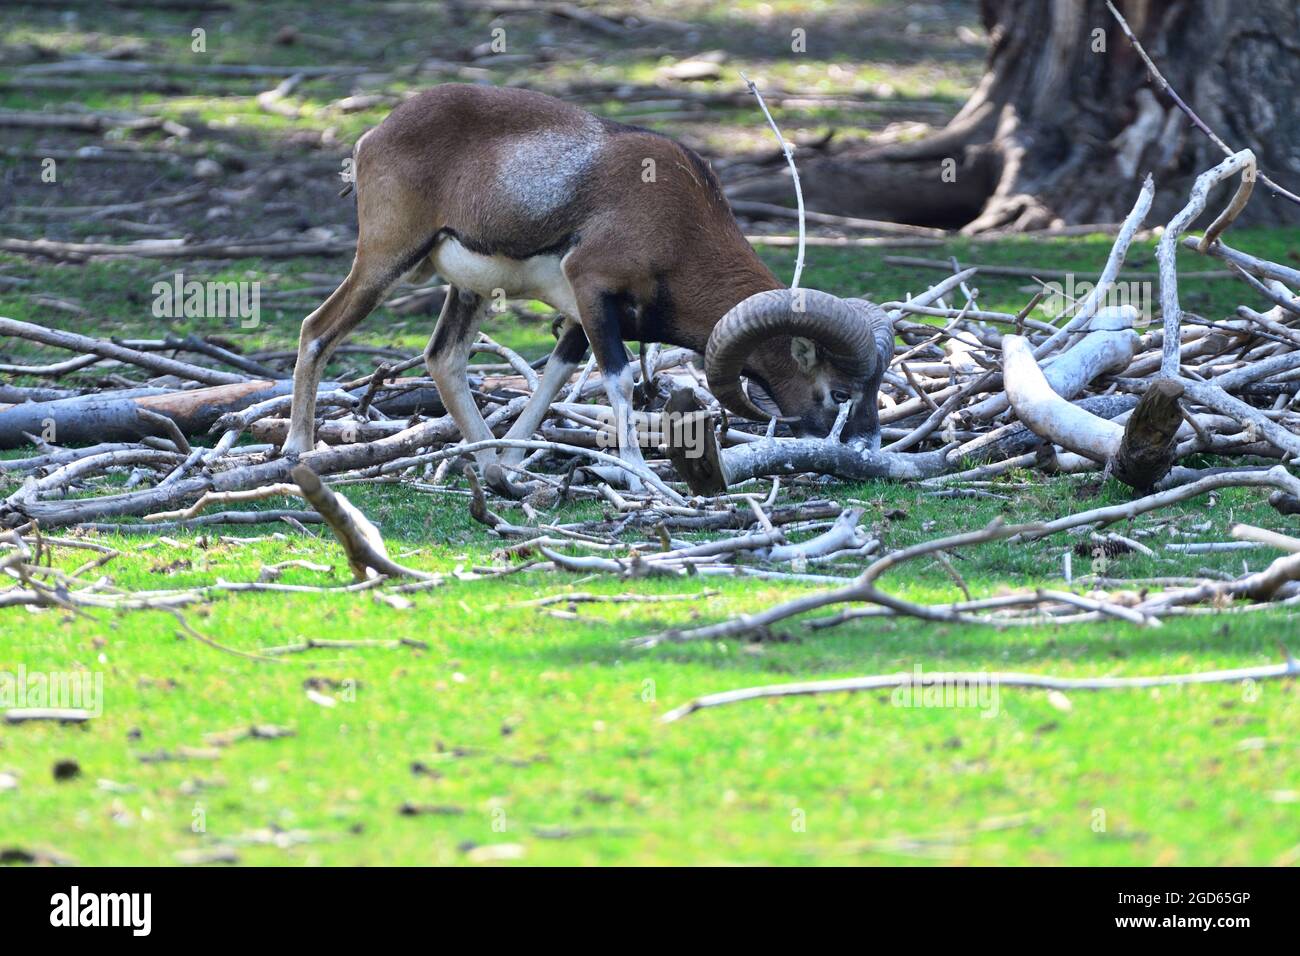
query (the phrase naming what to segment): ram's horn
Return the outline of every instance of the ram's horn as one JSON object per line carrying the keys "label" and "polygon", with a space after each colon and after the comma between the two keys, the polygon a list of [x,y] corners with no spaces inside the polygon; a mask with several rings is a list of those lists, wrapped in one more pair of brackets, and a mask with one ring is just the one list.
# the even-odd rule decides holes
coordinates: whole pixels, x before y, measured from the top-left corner
{"label": "ram's horn", "polygon": [[876,338],[879,325],[872,310],[861,308],[865,300],[847,300],[814,290],[773,290],[756,294],[735,305],[715,326],[705,349],[705,370],[710,390],[723,406],[738,416],[760,420],[774,417],[757,408],[745,393],[740,380],[747,357],[760,343],[781,336],[799,336],[815,342],[821,358],[855,380],[865,381],[875,373],[879,359]]}

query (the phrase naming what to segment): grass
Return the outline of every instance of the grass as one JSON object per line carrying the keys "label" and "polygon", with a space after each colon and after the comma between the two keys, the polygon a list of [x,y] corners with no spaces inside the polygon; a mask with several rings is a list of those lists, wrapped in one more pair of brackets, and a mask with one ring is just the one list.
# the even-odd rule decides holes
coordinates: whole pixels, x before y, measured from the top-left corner
{"label": "grass", "polygon": [[[178,636],[175,619],[157,611],[78,618],[59,612],[4,611],[0,670],[102,674],[103,715],[85,726],[24,725],[4,731],[0,770],[18,775],[18,788],[0,794],[0,845],[50,850],[89,864],[167,864],[185,851],[234,844],[246,864],[413,864],[476,862],[475,847],[511,844],[527,863],[692,863],[1258,864],[1294,860],[1299,697],[1292,682],[1072,695],[1067,711],[1041,693],[1006,690],[987,708],[902,707],[886,693],[744,704],[661,726],[657,716],[694,695],[757,683],[902,670],[1031,670],[1074,676],[1172,672],[1273,662],[1295,616],[1278,612],[1173,620],[1151,631],[1120,624],[1008,629],[938,627],[911,621],[858,623],[825,632],[788,626],[784,640],[628,649],[626,637],[767,606],[808,587],[709,579],[710,596],[680,603],[577,605],[577,618],[557,619],[520,602],[566,591],[702,594],[699,581],[636,583],[526,572],[494,581],[450,581],[399,611],[368,596],[250,595],[224,598],[189,615],[211,639],[247,652],[304,639],[413,638],[429,646],[309,651],[275,665],[245,660]],[[127,553],[106,568],[119,586],[137,589],[256,579],[260,565],[299,558],[334,566],[332,573],[290,570],[286,583],[344,584],[347,568],[329,536],[255,536],[243,544],[212,535],[96,536]],[[1013,520],[1123,499],[1120,487],[1042,480],[1012,505],[939,503],[912,489],[876,483],[833,489],[842,499],[863,499],[888,548],[979,524],[1000,513]],[[388,488],[355,494],[408,563],[434,571],[487,562],[494,545],[456,500]],[[961,555],[960,571],[976,594],[1055,581],[1067,541],[989,545]],[[1221,538],[1230,519],[1278,525],[1258,492],[1232,491],[1219,498],[1206,539]],[[919,564],[893,576],[888,585],[916,600],[949,600],[954,589],[939,567]],[[293,735],[212,747],[207,736],[257,724],[289,729]],[[1113,559],[1111,574],[1169,574],[1169,566],[1135,555]],[[289,846],[240,844],[280,831],[309,841]],[[1186,526],[1206,516],[1204,501],[1176,509]],[[1239,567],[1239,555],[1189,559],[1222,569]],[[80,775],[56,781],[53,766],[75,760]],[[309,688],[334,698],[333,708],[309,700]]]}
{"label": "grass", "polygon": [[[343,278],[347,265],[342,259],[294,259],[270,263],[251,260],[224,262],[207,271],[161,262],[97,262],[76,266],[33,263],[0,253],[0,271],[32,278],[31,285],[0,290],[0,314],[27,322],[55,322],[61,329],[94,335],[109,327],[118,336],[157,338],[169,332],[196,331],[235,339],[244,350],[293,347],[302,317],[325,296],[307,294],[296,306],[263,298],[260,325],[251,331],[240,328],[240,319],[214,319],[202,324],[153,316],[154,282],[170,282],[173,271],[183,270],[187,280],[259,280],[262,293],[320,285],[302,275]],[[1077,284],[1094,280],[1106,260],[1112,240],[1099,236],[1068,239],[1008,239],[990,243],[956,239],[937,247],[846,250],[820,247],[809,250],[803,285],[885,301],[921,291],[942,274],[888,263],[885,258],[904,255],[941,260],[956,257],[961,264],[1007,265],[1074,272]],[[1191,279],[1179,283],[1183,308],[1214,321],[1231,314],[1240,303],[1265,311],[1271,304],[1238,282],[1220,279]],[[380,308],[358,330],[351,341],[414,350],[422,348],[435,324],[434,316],[402,316]],[[532,358],[545,354],[552,342],[548,322],[511,315],[488,330],[495,338]],[[1247,253],[1285,263],[1300,243],[1300,228],[1235,230],[1232,244]],[[1015,313],[1039,286],[1032,278],[976,277],[981,308]],[[1133,245],[1125,267],[1144,273],[1154,271],[1154,239]],[[793,250],[760,248],[760,254],[781,277],[793,274]],[[38,291],[74,301],[86,311],[81,316],[55,311],[31,298]],[[1214,263],[1182,250],[1178,260],[1181,272],[1212,271]],[[1158,295],[1155,282],[1140,280],[1138,291],[1153,308]],[[27,344],[13,341],[6,350],[16,357],[35,353]],[[530,304],[536,312],[548,311],[539,303]]]}
{"label": "grass", "polygon": [[[192,851],[234,846],[244,864],[476,864],[504,856],[528,864],[1285,864],[1300,861],[1294,803],[1300,796],[1300,693],[1293,682],[1052,696],[1008,688],[991,708],[903,707],[888,693],[765,701],[704,712],[669,726],[657,717],[695,695],[766,682],[908,670],[1023,670],[1072,676],[1157,674],[1276,662],[1296,623],[1286,610],[1177,619],[1145,631],[1123,623],[991,630],[884,620],[810,632],[794,621],[772,639],[629,649],[626,638],[766,607],[813,587],[747,580],[616,581],[528,571],[494,580],[448,580],[400,609],[366,595],[233,595],[186,612],[196,629],[227,647],[252,651],[305,639],[409,638],[427,645],[308,651],[271,664],[244,659],[181,636],[170,614],[0,610],[0,674],[87,672],[102,679],[102,715],[82,726],[0,725],[0,847],[47,851],[87,864],[173,864]],[[294,134],[329,131],[343,144],[383,117],[383,109],[340,115],[327,105],[370,79],[307,79],[290,100],[305,109],[296,121],[258,110],[252,98],[275,79],[187,78],[184,96],[122,91],[122,77],[91,77],[81,89],[41,88],[13,73],[30,45],[53,57],[142,43],[141,60],[191,64],[190,29],[207,28],[209,62],[297,65],[337,62],[385,72],[433,57],[461,61],[489,37],[490,17],[454,24],[439,9],[319,3],[306,27],[296,4],[264,2],[195,23],[191,14],[80,7],[77,21],[47,7],[8,5],[0,15],[0,108],[88,108],[204,119],[249,166],[256,198],[214,222],[200,204],[169,211],[183,232],[263,237],[273,229],[347,220],[331,160],[295,144]],[[559,49],[530,65],[474,65],[486,80],[554,88],[573,81],[654,83],[668,52],[728,51],[723,77],[696,88],[739,89],[736,70],[791,88],[960,105],[978,76],[982,50],[958,38],[957,27],[977,27],[970,4],[744,2],[731,6],[671,0],[651,12],[690,23],[692,32],[617,45],[541,15],[505,18],[511,50]],[[0,274],[33,281],[0,288],[0,314],[94,335],[219,334],[250,350],[292,347],[315,292],[289,303],[268,293],[324,285],[347,270],[342,258],[198,263],[131,261],[57,265],[0,254]],[[343,585],[349,576],[338,546],[323,532],[270,525],[191,533],[94,535],[123,553],[98,572],[133,590],[257,579],[262,566],[296,558],[330,566],[332,571],[287,570],[285,583]],[[917,488],[879,483],[816,487],[817,496],[866,502],[867,520],[889,549],[1004,518],[1048,517],[1124,499],[1118,484],[1023,474],[1009,502],[931,499]],[[810,249],[805,285],[885,300],[921,290],[937,275],[884,262],[891,253],[1098,274],[1110,241],[1093,238],[956,242],[920,250]],[[442,572],[489,563],[499,543],[469,518],[463,498],[378,485],[351,493],[407,564]],[[62,161],[56,194],[34,183],[36,165],[0,157],[20,205],[108,203],[179,191],[188,169]],[[153,284],[180,268],[188,278],[259,280],[264,297],[258,329],[153,316]],[[970,548],[955,563],[975,594],[1060,581],[1064,553],[1078,538]],[[1236,490],[1170,510],[1193,540],[1223,540],[1234,520],[1289,530],[1259,492]],[[688,140],[738,150],[772,146],[752,109],[731,109],[703,124],[655,124]],[[1238,282],[1195,280],[1183,283],[1183,306],[1213,320],[1261,303]],[[418,350],[435,320],[378,311],[351,341]],[[864,110],[776,110],[783,129],[879,130],[893,116]],[[566,591],[690,595],[694,600],[651,604],[580,604],[559,618],[521,603]],[[1106,568],[1121,577],[1242,568],[1240,553],[1163,561],[1125,554]],[[940,566],[918,561],[884,583],[912,600],[949,601],[956,590]],[[532,359],[549,349],[547,322],[511,316],[489,332]],[[1285,263],[1300,230],[1233,230],[1237,248]],[[981,305],[1016,312],[1037,287],[1028,279],[979,277]],[[95,222],[13,220],[13,235],[79,239],[101,234]],[[267,184],[284,159],[319,167],[318,192]],[[6,145],[29,148],[56,138],[7,129]],[[434,79],[398,73],[381,86],[396,94]],[[1152,242],[1134,245],[1128,267],[1153,270]],[[808,55],[793,60],[787,52],[791,29],[807,29]],[[777,275],[790,276],[793,252],[763,249]],[[301,211],[276,217],[261,208],[266,199],[299,203]],[[75,302],[79,315],[37,303],[36,292]],[[288,735],[220,740],[256,724]],[[6,340],[5,361],[28,361],[37,351]],[[613,95],[589,104],[610,116],[626,111]],[[557,521],[598,513],[590,504],[550,514]],[[72,569],[86,554],[60,550],[55,563]],[[1206,260],[1180,252],[1182,269],[1207,269]],[[300,26],[296,43],[275,42],[284,26]],[[1257,570],[1273,553],[1252,550],[1244,558]]]}

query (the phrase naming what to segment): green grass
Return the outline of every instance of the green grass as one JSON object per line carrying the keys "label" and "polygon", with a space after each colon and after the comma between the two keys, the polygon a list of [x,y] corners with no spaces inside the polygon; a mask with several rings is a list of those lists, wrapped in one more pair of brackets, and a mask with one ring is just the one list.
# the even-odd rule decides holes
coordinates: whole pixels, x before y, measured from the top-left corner
{"label": "green grass", "polygon": [[[1039,692],[1002,689],[994,716],[975,708],[899,707],[888,693],[765,701],[703,712],[668,726],[658,716],[698,694],[763,683],[906,670],[1018,670],[1074,676],[1168,673],[1277,662],[1296,627],[1285,610],[1172,619],[1155,629],[1116,623],[996,630],[880,620],[815,631],[791,621],[771,639],[631,649],[625,640],[661,628],[712,622],[808,592],[814,585],[713,579],[623,581],[539,572],[462,582],[451,571],[491,563],[500,542],[469,518],[464,499],[383,485],[350,491],[404,562],[448,575],[401,610],[368,595],[233,594],[185,611],[194,628],[224,646],[248,652],[307,639],[409,638],[427,645],[306,651],[276,664],[248,660],[181,636],[170,614],[0,610],[0,673],[88,672],[103,679],[103,714],[83,726],[1,725],[0,810],[0,847],[52,852],[85,864],[173,864],[190,851],[233,846],[246,864],[476,864],[506,843],[524,864],[1295,864],[1300,700],[1294,681],[1071,695],[1067,706]],[[327,105],[356,89],[402,93],[446,77],[410,69],[428,57],[461,62],[490,36],[491,16],[453,23],[439,7],[317,3],[307,24],[297,3],[244,3],[216,16],[80,6],[76,22],[37,4],[0,10],[0,108],[116,110],[206,122],[219,134],[189,149],[247,161],[257,185],[286,158],[316,169],[333,197],[333,152],[295,145],[293,134],[331,130],[341,150],[386,110],[341,115]],[[739,91],[739,69],[774,87],[960,105],[979,76],[982,50],[957,37],[956,26],[977,27],[974,6],[745,0],[728,8],[698,0],[669,0],[650,12],[692,27],[617,44],[541,14],[504,17],[511,52],[565,44],[579,52],[474,68],[472,77],[555,90],[567,83],[656,83],[666,52],[728,51],[721,78],[692,88]],[[223,335],[245,350],[291,348],[316,292],[292,302],[263,298],[259,329],[154,317],[152,284],[180,268],[188,279],[253,279],[269,292],[325,285],[346,273],[347,258],[174,264],[159,260],[57,265],[0,254],[0,274],[33,281],[0,288],[0,314],[93,335],[157,338],[169,332]],[[284,583],[344,585],[350,578],[339,548],[325,532],[266,525],[178,533],[93,535],[123,553],[96,573],[131,591],[257,579],[262,566],[303,558],[333,571],[287,570]],[[386,77],[307,79],[290,100],[305,109],[296,121],[258,110],[253,97],[277,79],[186,77],[184,96],[123,91],[124,77],[96,76],[71,90],[30,82],[14,72],[37,46],[47,58],[142,43],[141,60],[191,64],[190,29],[208,29],[207,63],[359,64]],[[867,502],[867,522],[891,549],[1003,518],[1049,517],[1124,499],[1118,484],[1016,474],[1012,502],[927,497],[917,488],[880,483],[818,486],[816,496]],[[953,242],[927,249],[810,250],[804,285],[884,300],[920,291],[940,274],[885,263],[887,254],[1070,270],[1095,278],[1111,243],[1095,238]],[[189,184],[188,168],[61,161],[57,195],[34,183],[32,161],[0,157],[21,205],[106,203],[174,192]],[[989,544],[953,557],[976,595],[1046,583],[1060,588],[1063,553],[1081,539],[1066,536],[1023,545]],[[1213,526],[1183,540],[1224,540],[1234,520],[1293,531],[1257,491],[1231,491],[1169,510],[1185,530],[1209,518]],[[752,107],[660,129],[731,152],[772,147]],[[774,110],[783,130],[859,136],[899,117],[864,109]],[[168,211],[181,233],[260,235],[263,192],[224,219],[208,222],[205,203]],[[1185,281],[1183,307],[1214,320],[1262,303],[1235,281]],[[1130,554],[1113,559],[1106,570],[1120,578],[1242,568],[1242,553],[1160,561]],[[418,351],[435,319],[378,311],[351,341]],[[698,600],[653,604],[581,604],[560,618],[520,603],[565,591],[698,595]],[[958,591],[938,565],[916,561],[884,582],[913,601],[951,601]],[[550,347],[547,322],[510,316],[488,331],[532,359]],[[1277,261],[1290,262],[1300,230],[1233,230],[1234,246]],[[1016,312],[1037,287],[1030,279],[977,278],[982,307]],[[6,220],[7,235],[77,239],[101,234],[94,222]],[[268,198],[302,203],[305,225],[347,220],[346,201],[267,189]],[[5,146],[80,145],[85,139],[6,129]],[[212,737],[258,724],[293,733],[213,745]],[[612,117],[642,110],[594,94],[587,105]],[[793,251],[761,250],[780,277],[792,273]],[[1134,245],[1128,268],[1153,270],[1151,241]],[[601,510],[590,504],[547,514],[553,521],[595,517]],[[37,303],[37,292],[78,303],[82,316]],[[4,362],[47,354],[7,339]],[[371,358],[349,356],[329,374],[368,371]],[[791,29],[807,29],[808,54],[788,55]],[[87,553],[58,550],[56,565],[73,569]],[[1180,269],[1209,269],[1206,259],[1180,252]],[[1263,550],[1243,554],[1252,570],[1275,556]],[[300,27],[297,43],[275,42],[284,26]],[[56,781],[60,762],[75,761],[79,774]],[[66,377],[62,384],[92,384],[94,371]]]}
{"label": "green grass", "polygon": [[[347,272],[347,259],[298,259],[281,262],[234,261],[206,271],[159,261],[90,263],[83,266],[39,264],[0,254],[0,274],[22,275],[34,280],[30,285],[0,290],[0,314],[14,319],[50,323],[85,334],[97,334],[108,326],[119,336],[156,338],[166,333],[192,331],[232,338],[245,350],[293,346],[302,317],[325,296],[305,294],[297,305],[263,298],[261,326],[251,331],[239,328],[239,320],[214,320],[204,325],[156,318],[152,313],[154,281],[169,281],[173,271],[184,271],[186,279],[260,280],[262,293],[321,285],[303,278],[302,273],[342,278]],[[846,250],[820,247],[809,249],[804,285],[883,301],[915,294],[941,277],[942,273],[886,263],[886,256],[910,256],[941,260],[955,256],[961,264],[1007,265],[1074,272],[1078,283],[1093,281],[1105,262],[1112,240],[1100,236],[1065,239],[1010,239],[993,242],[951,240],[938,247]],[[1238,304],[1265,310],[1272,304],[1234,280],[1192,279],[1179,283],[1183,308],[1213,321],[1231,317]],[[380,308],[358,330],[351,341],[412,350],[422,349],[436,321],[434,316],[400,316]],[[1031,278],[976,276],[979,308],[1016,313],[1040,286]],[[548,322],[511,315],[486,331],[531,358],[544,354],[552,342]],[[1285,263],[1300,243],[1300,228],[1235,230],[1232,244],[1249,253]],[[1154,272],[1154,239],[1133,245],[1125,266],[1134,272]],[[783,279],[793,274],[794,251],[760,247],[760,254]],[[78,317],[32,300],[35,293],[51,293],[81,305],[88,314]],[[1215,263],[1185,250],[1178,255],[1179,270],[1186,272],[1212,271]],[[8,342],[5,350],[17,357],[34,353],[24,342]],[[1154,309],[1158,295],[1156,283],[1141,279],[1148,302]],[[539,302],[530,304],[533,311],[547,311]]]}
{"label": "green grass", "polygon": [[[662,726],[656,717],[694,695],[758,683],[903,670],[1025,670],[1075,676],[1173,672],[1274,662],[1295,615],[1273,612],[1173,620],[1154,630],[1117,624],[1007,629],[942,627],[910,621],[857,623],[830,630],[780,629],[785,640],[630,649],[624,639],[766,606],[810,587],[746,581],[618,581],[528,572],[496,580],[453,580],[397,610],[366,595],[239,595],[187,612],[193,625],[216,642],[247,651],[314,638],[414,638],[429,647],[312,650],[275,665],[242,659],[178,636],[175,619],[161,612],[96,613],[90,621],[57,612],[3,611],[0,670],[102,674],[103,715],[85,726],[25,725],[4,730],[0,772],[17,773],[18,789],[0,793],[0,845],[52,850],[87,864],[171,863],[184,851],[244,842],[270,830],[303,831],[309,841],[291,846],[239,846],[243,863],[473,863],[476,845],[517,844],[526,863],[717,863],[1258,864],[1294,859],[1299,698],[1292,682],[1072,695],[1067,712],[1038,692],[1002,689],[992,716],[977,709],[897,707],[888,693],[747,703]],[[332,573],[290,570],[285,583],[345,584],[347,569],[331,538],[290,533],[241,545],[207,535],[96,536],[126,553],[104,569],[120,587],[143,589],[256,579],[261,565],[299,558],[334,566]],[[1061,479],[1037,484],[1013,504],[936,501],[913,489],[875,483],[832,490],[869,503],[868,519],[891,549],[1004,515],[1013,520],[1122,500],[1123,489]],[[353,495],[408,563],[434,571],[487,563],[496,543],[468,518],[462,500],[377,487]],[[974,593],[1060,581],[1061,555],[1072,539],[968,549],[957,564]],[[577,605],[577,619],[557,619],[519,602],[567,591],[701,594],[705,585],[717,595],[678,604]],[[1221,539],[1232,519],[1280,526],[1258,491],[1222,494],[1203,540]],[[914,600],[951,600],[955,588],[939,567],[919,562],[892,576],[887,585]],[[1161,574],[1191,564],[1238,570],[1242,555],[1182,559],[1174,566],[1132,554],[1114,559],[1107,571],[1122,576]],[[211,746],[206,736],[258,724],[290,729],[294,735]],[[1204,519],[1204,501],[1173,509],[1184,528]],[[53,764],[75,759],[81,775],[56,782]],[[332,709],[308,699],[308,686],[336,699]],[[402,814],[404,804],[442,809],[421,815]],[[75,566],[86,554],[70,552],[57,563]]]}

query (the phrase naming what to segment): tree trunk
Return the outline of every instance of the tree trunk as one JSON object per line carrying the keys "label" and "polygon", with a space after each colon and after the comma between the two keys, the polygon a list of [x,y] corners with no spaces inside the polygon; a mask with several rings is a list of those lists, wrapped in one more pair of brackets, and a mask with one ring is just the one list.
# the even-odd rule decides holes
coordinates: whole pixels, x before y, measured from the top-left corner
{"label": "tree trunk", "polygon": [[[1157,198],[1148,222],[1164,222],[1183,205],[1193,177],[1224,157],[1222,153],[1149,78],[1145,66],[1102,0],[981,0],[982,15],[992,40],[986,72],[973,96],[946,128],[916,142],[862,148],[800,164],[806,201],[813,210],[979,232],[1121,221],[1148,171],[1157,179]],[[1295,0],[1179,0],[1173,3],[1124,0],[1116,4],[1165,78],[1203,121],[1234,149],[1252,148],[1261,171],[1295,193],[1300,185],[1300,121],[1296,93],[1300,86],[1300,12]],[[1262,187],[1239,221],[1260,224],[1300,223],[1300,207]],[[733,193],[738,198],[780,201],[789,195],[788,176],[741,184]]]}

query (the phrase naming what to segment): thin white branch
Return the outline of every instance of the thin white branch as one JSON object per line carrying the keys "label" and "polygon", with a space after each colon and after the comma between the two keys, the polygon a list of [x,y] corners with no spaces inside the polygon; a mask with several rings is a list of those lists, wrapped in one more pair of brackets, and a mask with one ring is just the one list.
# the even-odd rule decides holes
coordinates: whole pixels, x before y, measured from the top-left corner
{"label": "thin white branch", "polygon": [[797,254],[791,288],[798,289],[804,264],[806,236],[805,210],[800,181],[791,145],[782,135],[777,125],[754,82],[741,71],[740,76],[757,100],[780,146],[791,171],[796,196],[798,217],[798,241]]}

